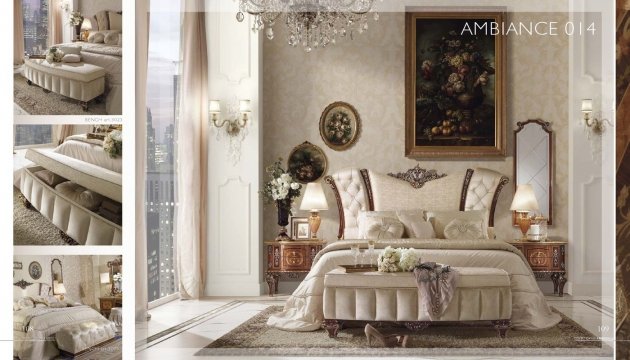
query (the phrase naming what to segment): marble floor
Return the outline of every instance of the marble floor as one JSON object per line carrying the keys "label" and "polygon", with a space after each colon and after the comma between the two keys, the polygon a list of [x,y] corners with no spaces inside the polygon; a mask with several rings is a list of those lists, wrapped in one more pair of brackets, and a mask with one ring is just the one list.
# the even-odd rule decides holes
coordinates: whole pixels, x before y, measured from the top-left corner
{"label": "marble floor", "polygon": [[[240,298],[236,297],[222,298],[217,297],[183,301],[176,300],[150,310],[151,321],[136,324],[136,359],[161,359],[166,358],[189,359],[200,358],[192,356],[197,351],[250,318],[270,305],[283,305],[287,295],[272,297],[265,296]],[[574,297],[567,295],[563,297],[551,296],[546,297],[549,304],[577,322],[595,335],[600,337],[611,347],[614,330],[613,298],[581,297]],[[553,359],[562,359],[561,356]]]}

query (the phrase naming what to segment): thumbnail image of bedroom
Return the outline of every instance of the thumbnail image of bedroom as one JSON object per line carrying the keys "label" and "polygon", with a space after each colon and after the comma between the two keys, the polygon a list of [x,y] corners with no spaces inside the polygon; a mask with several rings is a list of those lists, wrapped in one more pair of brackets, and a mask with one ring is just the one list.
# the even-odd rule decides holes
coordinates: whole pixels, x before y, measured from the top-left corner
{"label": "thumbnail image of bedroom", "polygon": [[14,114],[19,115],[122,115],[122,0],[14,0]]}
{"label": "thumbnail image of bedroom", "polygon": [[37,256],[15,255],[13,265],[13,357],[20,360],[37,359],[120,359],[122,340],[122,256],[110,255],[106,256],[80,255],[65,256],[55,255]]}
{"label": "thumbnail image of bedroom", "polygon": [[14,221],[14,245],[122,245],[122,125],[87,126],[83,125],[16,125],[14,133],[14,175],[13,179]]}

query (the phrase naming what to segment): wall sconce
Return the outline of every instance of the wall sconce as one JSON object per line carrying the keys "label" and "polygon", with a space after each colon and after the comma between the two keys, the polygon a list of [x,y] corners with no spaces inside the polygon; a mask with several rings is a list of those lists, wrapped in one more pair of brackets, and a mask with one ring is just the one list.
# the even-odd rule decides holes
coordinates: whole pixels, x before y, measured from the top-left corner
{"label": "wall sconce", "polygon": [[219,124],[219,116],[221,112],[220,107],[220,100],[211,100],[209,106],[209,112],[211,115],[211,120],[213,125],[218,128],[226,127],[226,131],[229,136],[236,136],[240,134],[242,129],[246,127],[248,120],[248,116],[251,112],[250,100],[240,100],[238,111],[240,114],[240,118],[234,114],[229,114],[232,118],[229,117],[222,120]]}
{"label": "wall sconce", "polygon": [[605,131],[605,123],[612,125],[607,119],[599,119],[595,117],[590,118],[593,111],[593,99],[583,99],[582,102],[581,110],[584,115],[584,121],[586,128],[591,130],[592,133],[601,136]]}

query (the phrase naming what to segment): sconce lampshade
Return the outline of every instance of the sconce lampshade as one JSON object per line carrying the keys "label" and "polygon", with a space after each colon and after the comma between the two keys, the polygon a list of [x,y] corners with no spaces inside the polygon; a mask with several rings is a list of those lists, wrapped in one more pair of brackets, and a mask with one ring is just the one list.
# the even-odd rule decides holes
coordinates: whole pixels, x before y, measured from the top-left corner
{"label": "sconce lampshade", "polygon": [[510,207],[510,210],[520,212],[524,212],[535,211],[539,210],[539,206],[532,187],[530,184],[521,184],[523,185],[518,185],[513,201]]}
{"label": "sconce lampshade", "polygon": [[110,282],[109,273],[105,273],[100,273],[100,283],[103,284],[109,284]]}
{"label": "sconce lampshade", "polygon": [[59,283],[58,281],[54,281],[53,283],[54,293],[62,295],[66,293],[66,289],[63,283]]}
{"label": "sconce lampshade", "polygon": [[212,113],[220,113],[220,101],[218,100],[210,100],[209,105],[209,112]]}
{"label": "sconce lampshade", "polygon": [[582,102],[581,111],[584,113],[589,113],[593,111],[593,103],[592,99],[583,99]]}
{"label": "sconce lampshade", "polygon": [[250,100],[240,100],[239,103],[239,111],[242,113],[247,113],[251,112],[251,109]]}
{"label": "sconce lampshade", "polygon": [[328,210],[328,206],[326,198],[322,187],[320,183],[308,183],[301,203],[300,210],[316,211],[323,210]]}
{"label": "sconce lampshade", "polygon": [[88,17],[84,18],[82,23],[81,25],[81,29],[84,30],[92,30],[92,26],[91,21]]}

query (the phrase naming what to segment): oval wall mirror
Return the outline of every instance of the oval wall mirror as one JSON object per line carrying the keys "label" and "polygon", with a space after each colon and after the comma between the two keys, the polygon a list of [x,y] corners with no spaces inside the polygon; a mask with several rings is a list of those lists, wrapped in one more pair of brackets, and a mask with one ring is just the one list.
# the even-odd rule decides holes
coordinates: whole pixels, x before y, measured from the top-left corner
{"label": "oval wall mirror", "polygon": [[548,219],[548,224],[552,225],[553,181],[553,133],[550,127],[550,123],[540,119],[532,119],[522,122],[518,122],[516,130],[514,130],[515,135],[514,156],[514,180],[515,187],[521,184],[531,184],[534,190],[539,207],[539,214]]}

